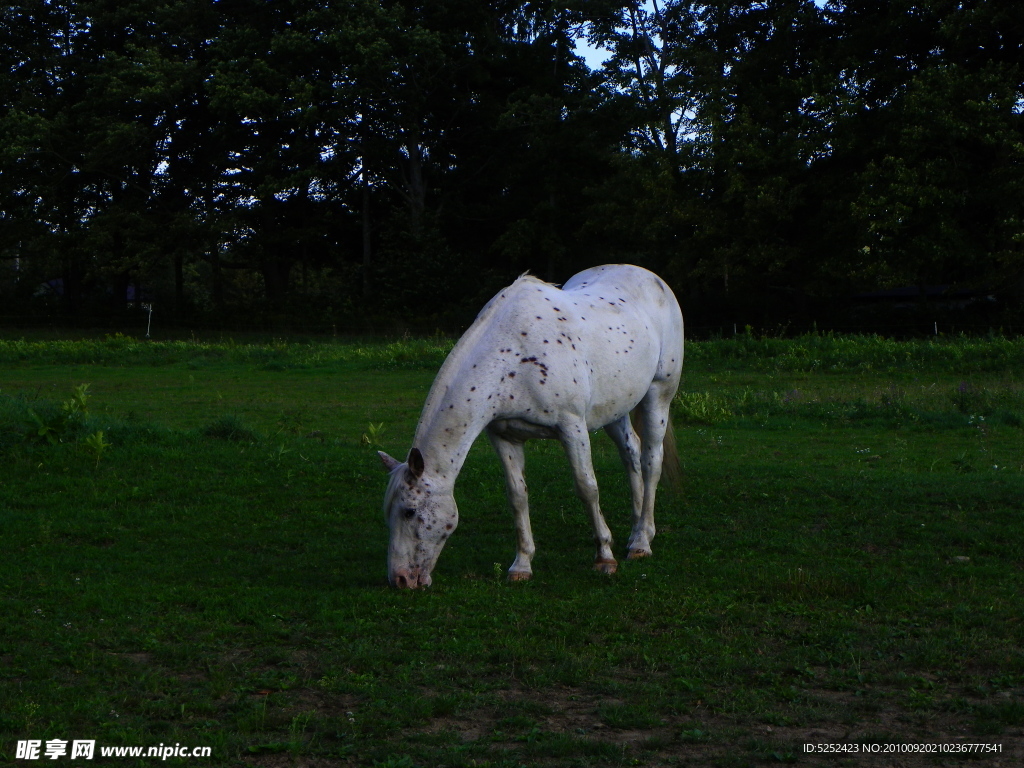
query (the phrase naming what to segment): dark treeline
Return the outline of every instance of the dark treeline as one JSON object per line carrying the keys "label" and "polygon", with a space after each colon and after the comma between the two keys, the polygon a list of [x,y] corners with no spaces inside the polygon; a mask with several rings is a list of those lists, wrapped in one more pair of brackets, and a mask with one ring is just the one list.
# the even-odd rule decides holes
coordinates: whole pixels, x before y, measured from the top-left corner
{"label": "dark treeline", "polygon": [[[0,10],[0,316],[85,319],[125,312],[130,301],[146,301],[177,322],[389,328],[392,317],[425,329],[462,323],[498,288],[526,269],[555,282],[597,262],[628,261],[658,270],[676,287],[691,320],[781,322],[832,310],[853,294],[887,287],[944,285],[995,295],[999,313],[1019,313],[1024,271],[1024,16],[1018,0],[782,0],[694,2],[410,0],[22,0]],[[607,64],[592,71],[578,54],[584,44],[600,47]]]}

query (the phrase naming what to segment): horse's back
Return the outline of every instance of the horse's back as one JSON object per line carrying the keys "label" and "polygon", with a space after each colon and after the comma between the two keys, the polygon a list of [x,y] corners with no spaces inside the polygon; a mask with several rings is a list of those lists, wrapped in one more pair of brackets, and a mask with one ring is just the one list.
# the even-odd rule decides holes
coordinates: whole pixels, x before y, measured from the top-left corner
{"label": "horse's back", "polygon": [[600,428],[630,412],[657,382],[678,382],[682,363],[682,318],[672,290],[651,271],[628,265],[609,265],[588,269],[572,277],[561,289],[534,277],[522,276],[490,301],[447,359],[427,400],[436,409],[453,400],[446,393],[455,386],[476,387],[465,394],[464,401],[473,401],[477,390],[488,390],[494,419],[521,419],[548,428],[555,427],[566,413],[584,416],[590,430]]}
{"label": "horse's back", "polygon": [[595,307],[607,305],[614,310],[627,311],[644,321],[646,333],[658,337],[662,348],[661,375],[678,375],[682,365],[684,328],[682,315],[677,299],[669,286],[653,272],[635,265],[615,264],[590,268],[575,275],[563,285],[563,291],[588,297]]}
{"label": "horse's back", "polygon": [[614,264],[590,268],[573,276],[562,286],[562,290],[569,292],[592,293],[600,289],[608,291],[616,290],[628,292],[637,299],[664,305],[678,305],[671,290],[663,280],[654,273],[644,268],[626,264]]}

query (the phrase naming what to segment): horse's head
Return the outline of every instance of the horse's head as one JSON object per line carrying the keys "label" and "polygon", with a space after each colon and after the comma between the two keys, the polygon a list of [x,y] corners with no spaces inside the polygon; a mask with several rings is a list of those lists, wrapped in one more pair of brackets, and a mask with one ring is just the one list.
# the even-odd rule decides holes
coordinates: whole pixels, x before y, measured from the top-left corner
{"label": "horse's head", "polygon": [[401,463],[385,453],[379,452],[382,462],[391,475],[384,502],[384,509],[390,532],[388,559],[388,577],[391,585],[400,588],[425,587],[431,585],[431,573],[445,543],[458,524],[458,510],[451,491],[436,490],[429,479],[424,476],[424,461],[419,449],[413,448],[406,463]]}

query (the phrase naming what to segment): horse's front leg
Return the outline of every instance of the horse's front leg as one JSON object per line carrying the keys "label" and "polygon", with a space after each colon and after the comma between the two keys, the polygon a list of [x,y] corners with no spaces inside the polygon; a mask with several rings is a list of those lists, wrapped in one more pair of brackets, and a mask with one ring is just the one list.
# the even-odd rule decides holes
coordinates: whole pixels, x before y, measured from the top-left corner
{"label": "horse's front leg", "polygon": [[560,438],[569,460],[574,477],[576,493],[583,502],[591,519],[597,550],[594,563],[594,569],[607,574],[616,573],[617,564],[612,551],[612,536],[600,509],[598,487],[592,461],[591,444],[585,421],[579,420],[560,426]]}
{"label": "horse's front leg", "polygon": [[508,572],[508,578],[513,581],[528,580],[532,575],[531,561],[535,551],[535,546],[530,523],[527,488],[525,480],[525,459],[523,443],[510,440],[499,435],[492,430],[488,430],[489,439],[503,466],[505,476],[507,497],[513,512],[517,537],[517,554],[514,562]]}

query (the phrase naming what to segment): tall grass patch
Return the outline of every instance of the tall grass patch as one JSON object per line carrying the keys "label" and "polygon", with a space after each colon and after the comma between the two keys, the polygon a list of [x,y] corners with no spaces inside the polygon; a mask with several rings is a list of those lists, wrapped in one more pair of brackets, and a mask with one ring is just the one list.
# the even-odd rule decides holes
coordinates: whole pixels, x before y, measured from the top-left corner
{"label": "tall grass patch", "polygon": [[996,373],[1018,368],[1024,352],[1024,338],[995,335],[985,338],[958,336],[905,341],[876,336],[850,336],[831,334],[808,334],[790,339],[755,335],[749,331],[730,338],[687,344],[687,363],[691,366],[727,366],[732,370],[747,369],[765,372],[908,372],[938,370],[951,374]]}

